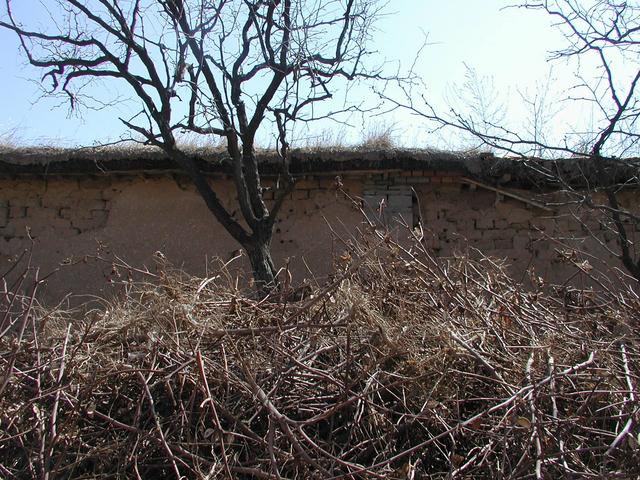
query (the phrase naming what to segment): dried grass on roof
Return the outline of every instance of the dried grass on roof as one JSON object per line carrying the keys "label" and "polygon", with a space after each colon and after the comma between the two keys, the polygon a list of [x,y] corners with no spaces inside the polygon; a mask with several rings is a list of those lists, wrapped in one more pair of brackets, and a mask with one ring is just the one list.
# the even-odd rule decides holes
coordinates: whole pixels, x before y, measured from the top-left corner
{"label": "dried grass on roof", "polygon": [[[418,243],[406,248],[381,234],[352,243],[337,264],[332,283],[307,291],[303,299],[278,294],[259,302],[229,286],[224,274],[204,281],[165,268],[156,284],[136,284],[123,300],[70,323],[64,315],[28,309],[29,298],[4,294],[3,309],[16,324],[0,338],[0,476],[7,478],[189,478],[399,478],[633,478],[640,474],[637,386],[640,363],[638,336],[640,301],[633,293],[613,294],[576,291],[559,295],[541,282],[528,291],[512,281],[498,264],[489,258],[435,260]],[[20,339],[15,330],[27,326]]]}

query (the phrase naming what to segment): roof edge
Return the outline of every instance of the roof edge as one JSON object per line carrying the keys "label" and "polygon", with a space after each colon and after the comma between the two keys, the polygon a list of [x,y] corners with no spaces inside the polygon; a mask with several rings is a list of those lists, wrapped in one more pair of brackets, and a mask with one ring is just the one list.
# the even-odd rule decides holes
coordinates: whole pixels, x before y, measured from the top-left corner
{"label": "roof edge", "polygon": [[[640,161],[636,158],[607,160],[604,164],[588,158],[547,159],[495,157],[492,153],[474,152],[453,152],[425,149],[388,149],[376,150],[354,149],[329,149],[311,150],[306,149],[291,151],[290,170],[294,175],[305,175],[342,172],[382,172],[394,170],[425,170],[439,172],[452,172],[495,185],[509,185],[527,188],[559,188],[563,186],[582,187],[638,183],[640,176]],[[0,148],[0,178],[11,178],[27,176],[83,176],[153,173],[182,173],[173,161],[160,149],[149,147],[125,148],[101,147],[72,149],[54,148],[6,148]],[[207,175],[231,174],[227,153],[220,149],[191,147],[185,152],[194,159],[202,172]],[[261,173],[265,175],[277,175],[281,170],[281,160],[274,151],[258,151]]]}

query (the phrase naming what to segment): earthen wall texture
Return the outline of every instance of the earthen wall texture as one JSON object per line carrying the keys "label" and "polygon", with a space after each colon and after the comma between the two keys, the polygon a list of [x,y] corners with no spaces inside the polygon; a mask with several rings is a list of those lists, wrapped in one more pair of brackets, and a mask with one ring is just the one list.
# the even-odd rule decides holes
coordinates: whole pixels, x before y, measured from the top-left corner
{"label": "earthen wall texture", "polygon": [[[588,261],[617,266],[617,238],[606,223],[586,210],[559,207],[551,211],[540,209],[526,199],[534,197],[530,191],[508,190],[518,198],[471,184],[452,172],[408,171],[343,174],[338,188],[335,176],[308,176],[300,180],[283,207],[275,228],[272,246],[276,265],[289,267],[294,282],[315,278],[320,282],[331,270],[334,257],[346,248],[344,242],[365,225],[360,208],[364,207],[370,218],[397,231],[399,236],[409,236],[395,222],[399,216],[410,229],[421,223],[424,227],[424,242],[436,255],[447,256],[475,249],[505,261],[518,281],[531,272],[560,284],[576,273],[563,259],[567,244],[588,252]],[[236,257],[239,247],[215,220],[193,188],[183,179],[170,176],[129,175],[123,176],[4,179],[0,180],[0,274],[7,271],[31,244],[32,264],[39,267],[41,277],[56,271],[42,289],[44,297],[49,302],[58,301],[67,294],[108,297],[114,292],[111,282],[123,275],[123,269],[113,269],[113,259],[139,269],[155,271],[158,251],[175,266],[195,275],[206,276],[215,270],[218,259],[224,262]],[[233,211],[235,203],[233,186],[227,179],[210,180],[228,208]],[[637,191],[622,194],[623,205],[637,205]],[[233,268],[247,269],[241,258],[232,264]],[[271,201],[271,193],[267,189],[264,199]],[[632,241],[640,234],[631,229]]]}

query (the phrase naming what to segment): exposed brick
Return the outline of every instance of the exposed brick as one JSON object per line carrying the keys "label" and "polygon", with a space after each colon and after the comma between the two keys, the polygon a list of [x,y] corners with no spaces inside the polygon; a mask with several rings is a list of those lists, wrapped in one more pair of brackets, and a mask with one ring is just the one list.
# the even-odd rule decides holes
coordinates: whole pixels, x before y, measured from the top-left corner
{"label": "exposed brick", "polygon": [[82,203],[82,208],[86,210],[105,210],[107,207],[107,201],[102,199],[93,199]]}
{"label": "exposed brick", "polygon": [[10,224],[6,224],[8,225],[0,226],[0,237],[6,240],[10,239],[15,237],[15,227]]}
{"label": "exposed brick", "polygon": [[313,178],[304,178],[306,179],[301,179],[297,181],[296,180],[295,187],[297,189],[316,189],[320,188],[320,183],[317,179]]}
{"label": "exposed brick", "polygon": [[396,194],[403,193],[410,196],[412,194],[410,189],[407,187],[403,185],[392,185],[394,186],[389,186],[388,189],[390,192],[394,192],[394,194]]}
{"label": "exposed brick", "polygon": [[473,229],[469,229],[466,234],[468,239],[471,240],[478,240],[482,239],[483,233],[481,230]]}
{"label": "exposed brick", "polygon": [[509,225],[506,219],[502,218],[499,218],[494,221],[494,225],[496,229],[503,230],[507,230],[509,226]]}
{"label": "exposed brick", "polygon": [[483,252],[489,252],[493,249],[494,245],[492,241],[488,240],[478,240],[471,243],[471,246],[478,249]]}
{"label": "exposed brick", "polygon": [[495,228],[494,220],[492,218],[484,217],[480,217],[482,218],[478,218],[475,222],[475,228],[482,230],[493,229]]}
{"label": "exposed brick", "polygon": [[411,177],[410,183],[413,184],[427,184],[432,182],[433,178],[424,176],[422,177]]}
{"label": "exposed brick", "polygon": [[410,209],[413,205],[411,197],[401,196],[389,196],[387,203],[390,208],[397,209]]}
{"label": "exposed brick", "polygon": [[494,248],[497,250],[509,250],[513,248],[513,238],[511,238],[507,236],[504,237],[506,238],[498,239],[494,240]]}
{"label": "exposed brick", "polygon": [[318,189],[335,190],[336,188],[336,181],[335,177],[330,178],[326,177],[322,177],[318,179]]}
{"label": "exposed brick", "polygon": [[51,229],[59,232],[71,229],[72,225],[71,220],[57,217],[51,220],[44,225],[45,228],[41,227],[37,230]]}
{"label": "exposed brick", "polygon": [[18,205],[10,205],[9,208],[9,213],[8,215],[10,219],[14,219],[25,218],[27,215],[27,208],[26,206]]}
{"label": "exposed brick", "polygon": [[102,176],[90,177],[82,178],[79,182],[79,188],[83,190],[102,190],[111,188],[112,182],[111,177],[104,175],[106,176]]}
{"label": "exposed brick", "polygon": [[101,220],[105,220],[108,218],[109,212],[108,210],[102,210],[92,209],[94,210],[90,210],[90,216],[92,219]]}
{"label": "exposed brick", "polygon": [[514,223],[510,224],[510,228],[514,231],[516,232],[521,231],[525,231],[529,232],[530,230],[530,224],[527,222],[523,223]]}
{"label": "exposed brick", "polygon": [[457,198],[460,193],[462,184],[456,183],[450,183],[448,184],[443,184],[438,187],[439,193],[443,198],[447,198],[455,204],[456,204],[456,209],[458,209],[459,202]]}
{"label": "exposed brick", "polygon": [[47,208],[59,208],[62,206],[69,206],[75,203],[80,204],[83,202],[79,199],[74,202],[69,195],[50,195],[46,194],[41,197],[40,202],[40,206]]}
{"label": "exposed brick", "polygon": [[59,208],[55,207],[49,208],[28,208],[27,213],[30,223],[35,224],[45,224],[53,219],[58,217]]}
{"label": "exposed brick", "polygon": [[531,229],[536,230],[540,230],[544,231],[549,232],[553,231],[555,226],[553,219],[547,218],[537,218],[533,219],[529,222]]}
{"label": "exposed brick", "polygon": [[[509,224],[515,224],[522,223],[526,222],[532,218],[531,212],[525,209],[521,208],[510,208],[506,207],[508,208],[504,208],[504,212],[507,218],[506,219]],[[503,207],[507,205],[502,204]],[[500,207],[497,208],[500,210]]]}
{"label": "exposed brick", "polygon": [[527,236],[521,235],[517,235],[513,237],[513,248],[520,251],[525,251],[531,248],[531,239]]}
{"label": "exposed brick", "polygon": [[27,218],[21,218],[12,220],[6,225],[0,234],[4,237],[27,238],[27,231],[32,232],[31,224]]}
{"label": "exposed brick", "polygon": [[[536,254],[532,264],[541,276],[548,272],[555,280],[562,264],[551,265],[556,245],[547,240],[535,241],[543,236],[531,226],[545,229],[545,234],[564,239],[568,243],[608,257],[602,246],[592,242],[588,232],[581,232],[580,222],[573,220],[561,206],[555,219],[547,212],[527,207],[523,202],[505,196],[504,201],[494,205],[496,194],[479,187],[474,191],[462,188],[456,172],[416,171],[394,172],[390,177],[366,173],[366,183],[359,177],[354,180],[343,176],[344,187],[366,201],[368,211],[375,212],[382,198],[386,201],[385,220],[399,214],[409,222],[418,211],[411,194],[411,184],[417,193],[424,225],[433,235],[427,234],[426,245],[436,253],[447,255],[466,248],[465,241],[489,254],[509,258],[518,270],[516,278],[521,278],[520,272],[528,266],[535,250]],[[50,181],[48,189],[36,180],[23,182],[23,190],[14,190],[12,180],[0,180],[0,255],[9,255],[4,237],[19,245],[26,244],[26,226],[33,226],[32,233],[43,245],[51,241],[61,253],[65,244],[72,248],[85,248],[87,243],[103,236],[100,229],[110,229],[112,223],[122,229],[128,223],[134,232],[140,219],[139,213],[155,212],[156,218],[144,218],[150,222],[163,222],[162,233],[171,237],[171,227],[186,229],[182,225],[211,224],[209,212],[204,222],[189,208],[189,219],[175,218],[177,208],[169,221],[156,205],[167,205],[162,188],[147,189],[153,182],[165,182],[172,195],[177,192],[176,205],[181,204],[183,198],[194,203],[197,195],[190,186],[187,190],[178,190],[170,179],[151,178],[146,182],[130,177],[110,180],[102,179],[103,185],[112,182],[109,188],[98,188],[101,182],[91,181],[63,180]],[[317,257],[327,254],[317,250],[315,227],[319,212],[340,218],[346,227],[356,229],[361,220],[348,201],[335,190],[335,174],[322,177],[306,176],[300,180],[278,219],[282,231],[277,238],[285,241],[284,247],[274,246],[278,256],[286,246],[286,255],[299,255],[288,241],[292,238],[307,238],[310,245],[304,255]],[[230,181],[212,180],[223,204],[237,210],[233,186]],[[617,249],[615,235],[600,227],[599,219],[585,215],[585,220],[613,249]],[[164,238],[144,238],[145,232],[140,232],[136,242],[165,242]],[[58,241],[58,237],[77,235],[82,232],[88,232],[74,242]],[[105,230],[104,238],[117,238],[119,231]],[[271,202],[274,192],[266,191],[264,199]],[[152,191],[157,197],[141,197]],[[522,197],[531,197],[531,192],[521,192]],[[301,240],[299,248],[304,249],[306,240]],[[264,186],[274,183],[269,179],[265,179]],[[123,216],[111,219],[117,212]],[[636,201],[630,208],[637,209]]]}
{"label": "exposed brick", "polygon": [[0,227],[2,227],[6,226],[9,220],[9,207],[7,202],[0,201]]}
{"label": "exposed brick", "polygon": [[293,193],[293,200],[304,200],[310,198],[310,191],[308,190],[295,190]]}
{"label": "exposed brick", "polygon": [[483,239],[492,240],[498,240],[504,238],[504,232],[496,229],[487,229],[483,230],[479,230],[482,232],[482,237]]}

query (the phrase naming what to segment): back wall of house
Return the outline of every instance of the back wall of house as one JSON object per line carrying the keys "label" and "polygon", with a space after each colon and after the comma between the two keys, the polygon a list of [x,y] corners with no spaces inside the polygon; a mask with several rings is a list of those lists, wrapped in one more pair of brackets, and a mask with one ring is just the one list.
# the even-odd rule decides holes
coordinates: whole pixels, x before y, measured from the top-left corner
{"label": "back wall of house", "polygon": [[[397,228],[394,218],[401,217],[411,228],[421,221],[425,228],[424,242],[437,255],[446,256],[473,248],[506,261],[517,280],[525,279],[530,268],[550,281],[561,283],[575,274],[575,269],[562,260],[564,241],[594,256],[590,261],[619,266],[615,256],[617,237],[597,218],[564,208],[549,211],[537,207],[529,191],[510,191],[514,197],[480,187],[452,173],[416,171],[412,172],[355,173],[342,175],[343,188],[350,198],[336,188],[335,175],[309,176],[302,179],[283,207],[275,229],[272,247],[277,266],[288,265],[295,282],[315,278],[320,280],[331,271],[334,254],[340,254],[346,249],[340,239],[346,239],[364,225],[359,206],[363,205],[370,218]],[[8,270],[32,243],[32,264],[40,268],[40,277],[56,272],[42,288],[46,302],[56,302],[68,294],[110,296],[115,292],[111,283],[126,270],[113,268],[113,259],[139,269],[156,270],[155,252],[161,252],[173,265],[197,276],[205,276],[215,269],[214,257],[226,261],[236,256],[239,247],[215,220],[193,188],[178,178],[166,175],[98,176],[0,179],[0,274]],[[216,179],[211,181],[229,209],[234,207],[234,193],[231,181]],[[624,205],[638,205],[636,191],[623,195]],[[231,264],[238,268],[246,268],[241,259]],[[399,229],[398,235],[406,237],[410,232]],[[632,230],[633,242],[639,232]]]}

